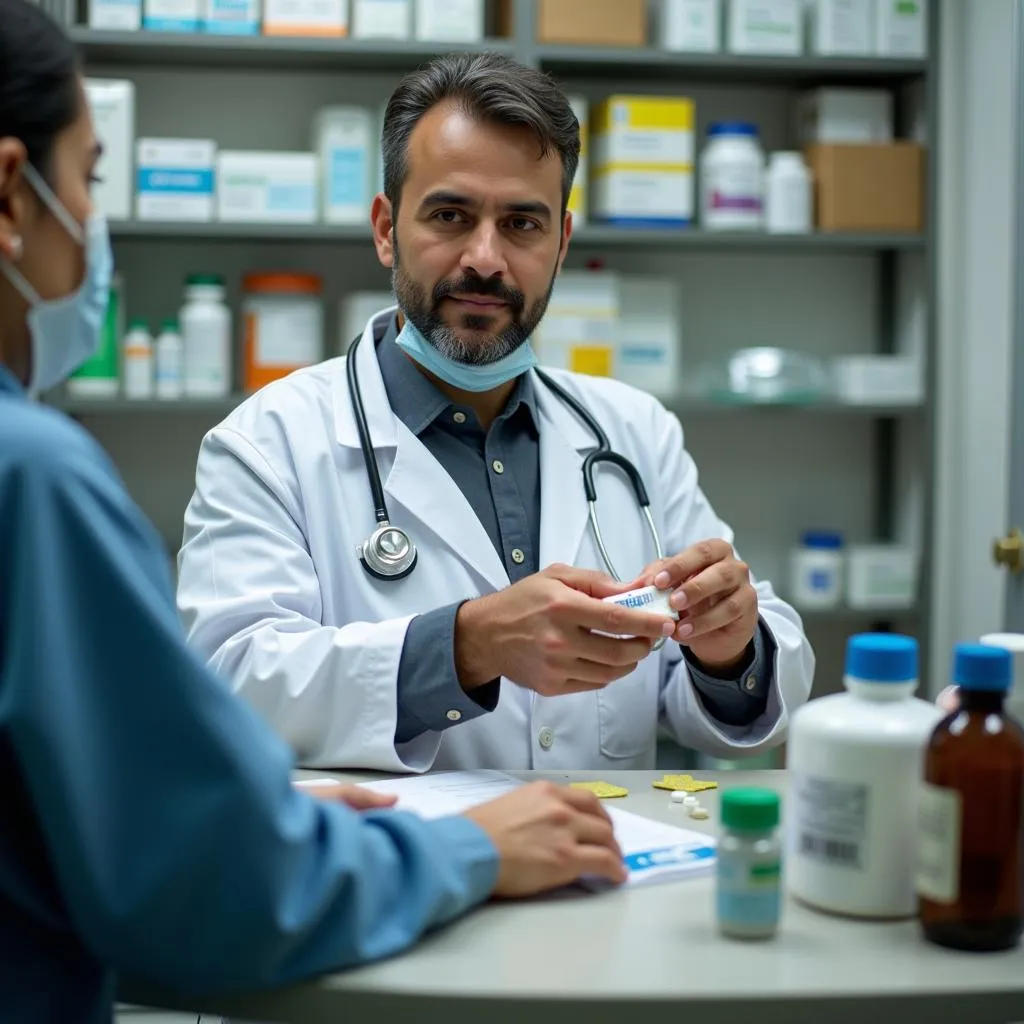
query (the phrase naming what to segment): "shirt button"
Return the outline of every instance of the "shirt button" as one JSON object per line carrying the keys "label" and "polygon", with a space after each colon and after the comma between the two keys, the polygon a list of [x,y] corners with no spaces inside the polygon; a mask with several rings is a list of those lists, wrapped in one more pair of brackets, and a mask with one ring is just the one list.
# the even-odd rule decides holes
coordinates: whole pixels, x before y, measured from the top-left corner
{"label": "shirt button", "polygon": [[496,474],[504,474],[504,466],[502,461],[495,459],[492,463],[492,468]]}
{"label": "shirt button", "polygon": [[515,564],[520,565],[525,561],[525,556],[522,550],[518,548],[512,549],[511,555],[512,559]]}
{"label": "shirt button", "polygon": [[744,686],[746,690],[750,692],[754,691],[757,685],[758,681],[756,676],[752,675],[746,679]]}
{"label": "shirt button", "polygon": [[453,416],[454,423],[461,425],[466,422],[466,414],[460,411],[456,411]]}
{"label": "shirt button", "polygon": [[549,727],[544,727],[539,731],[538,739],[540,746],[545,750],[550,750],[554,742],[554,731]]}
{"label": "shirt button", "polygon": [[462,714],[459,710],[455,709],[450,709],[446,714],[447,719],[452,722],[459,722],[462,718]]}

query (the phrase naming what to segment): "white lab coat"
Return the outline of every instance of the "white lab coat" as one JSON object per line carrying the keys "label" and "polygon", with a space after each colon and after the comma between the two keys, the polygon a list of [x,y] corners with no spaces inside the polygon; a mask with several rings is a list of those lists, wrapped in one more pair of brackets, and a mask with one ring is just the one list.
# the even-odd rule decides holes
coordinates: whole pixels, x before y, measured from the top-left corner
{"label": "white lab coat", "polygon": [[[652,769],[659,719],[680,744],[720,756],[754,753],[782,742],[790,712],[810,694],[814,659],[799,618],[764,582],[758,584],[760,611],[776,642],[775,679],[764,715],[746,727],[730,727],[708,717],[694,689],[677,643],[668,642],[627,677],[601,691],[544,698],[503,678],[497,710],[439,733],[428,733],[395,748],[397,674],[407,626],[417,613],[503,589],[510,581],[487,533],[454,481],[389,407],[372,337],[387,323],[384,312],[369,321],[356,357],[369,428],[393,523],[407,530],[419,549],[418,565],[410,576],[397,582],[380,582],[363,571],[355,549],[375,528],[371,497],[347,388],[344,359],[330,360],[263,388],[205,437],[199,457],[195,493],[187,510],[179,570],[179,607],[192,644],[271,722],[305,765],[420,772],[432,768],[567,769]],[[634,462],[643,476],[666,553],[676,553],[705,538],[733,538],[699,489],[695,464],[685,450],[680,422],[649,395],[610,380],[557,372],[553,375],[585,404],[607,433],[613,448]],[[586,426],[538,381],[541,492],[540,563],[602,568],[589,525],[581,474],[582,455],[595,444]],[[599,516],[613,564],[624,574],[636,574],[655,556],[632,489],[615,469],[599,474]]]}

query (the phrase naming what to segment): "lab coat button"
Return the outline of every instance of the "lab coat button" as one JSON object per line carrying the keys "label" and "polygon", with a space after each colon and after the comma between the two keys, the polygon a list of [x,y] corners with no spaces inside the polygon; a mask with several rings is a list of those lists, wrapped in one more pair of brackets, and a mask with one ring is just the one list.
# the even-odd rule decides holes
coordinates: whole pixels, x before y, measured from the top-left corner
{"label": "lab coat button", "polygon": [[554,731],[549,727],[544,727],[540,730],[538,738],[540,746],[545,750],[550,750],[554,742]]}
{"label": "lab coat button", "polygon": [[520,565],[525,561],[525,556],[522,550],[518,548],[512,549],[511,555],[512,559],[515,564]]}
{"label": "lab coat button", "polygon": [[459,710],[455,709],[450,709],[446,714],[447,719],[452,722],[459,722],[462,718],[462,714]]}

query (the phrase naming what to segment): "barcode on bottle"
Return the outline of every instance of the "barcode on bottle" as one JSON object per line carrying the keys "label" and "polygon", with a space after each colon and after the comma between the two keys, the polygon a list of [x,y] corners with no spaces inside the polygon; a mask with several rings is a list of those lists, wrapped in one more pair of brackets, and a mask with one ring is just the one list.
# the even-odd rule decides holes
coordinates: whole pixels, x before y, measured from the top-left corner
{"label": "barcode on bottle", "polygon": [[826,863],[858,868],[862,867],[861,860],[861,848],[860,844],[827,838],[809,833],[802,833],[800,840],[801,853]]}

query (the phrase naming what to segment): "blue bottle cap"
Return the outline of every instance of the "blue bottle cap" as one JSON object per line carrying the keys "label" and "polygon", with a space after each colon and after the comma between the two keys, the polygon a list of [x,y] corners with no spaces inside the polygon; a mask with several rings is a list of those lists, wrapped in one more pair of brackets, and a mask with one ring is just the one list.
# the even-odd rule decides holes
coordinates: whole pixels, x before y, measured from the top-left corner
{"label": "blue bottle cap", "polygon": [[848,642],[846,656],[846,675],[856,679],[879,683],[903,683],[916,681],[918,677],[918,642],[913,638],[897,634],[876,633],[852,636]]}
{"label": "blue bottle cap", "polygon": [[1011,653],[1006,649],[971,643],[956,644],[954,651],[953,679],[958,686],[966,690],[997,692],[1006,692],[1011,688],[1013,672],[1013,661]]}
{"label": "blue bottle cap", "polygon": [[757,127],[753,123],[736,121],[728,121],[726,122],[714,122],[709,125],[707,131],[708,136],[727,136],[732,135],[737,136],[758,137]]}
{"label": "blue bottle cap", "polygon": [[825,550],[838,550],[842,548],[843,542],[842,535],[836,532],[824,531],[806,531],[802,537],[802,543],[804,547]]}

